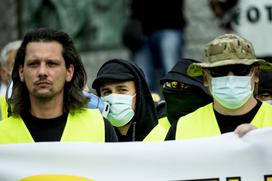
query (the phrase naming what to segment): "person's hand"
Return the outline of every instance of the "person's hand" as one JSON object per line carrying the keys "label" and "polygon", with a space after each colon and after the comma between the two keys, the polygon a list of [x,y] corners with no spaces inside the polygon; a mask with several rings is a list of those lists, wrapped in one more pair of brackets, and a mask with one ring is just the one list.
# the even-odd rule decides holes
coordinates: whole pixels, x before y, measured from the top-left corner
{"label": "person's hand", "polygon": [[256,127],[250,124],[244,123],[246,124],[242,124],[237,127],[234,131],[234,133],[235,133],[240,137],[242,137],[246,134],[252,130],[256,129]]}

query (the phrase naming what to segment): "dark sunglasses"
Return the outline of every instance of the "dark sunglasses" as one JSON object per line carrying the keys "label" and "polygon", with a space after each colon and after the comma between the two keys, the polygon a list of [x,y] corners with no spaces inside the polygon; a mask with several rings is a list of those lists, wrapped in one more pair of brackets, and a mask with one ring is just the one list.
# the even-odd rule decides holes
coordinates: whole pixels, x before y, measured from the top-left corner
{"label": "dark sunglasses", "polygon": [[218,67],[210,68],[208,70],[211,76],[214,77],[218,77],[227,76],[231,71],[234,75],[239,76],[244,76],[248,75],[251,71],[253,67],[252,65],[243,65],[237,64],[239,65],[231,65]]}

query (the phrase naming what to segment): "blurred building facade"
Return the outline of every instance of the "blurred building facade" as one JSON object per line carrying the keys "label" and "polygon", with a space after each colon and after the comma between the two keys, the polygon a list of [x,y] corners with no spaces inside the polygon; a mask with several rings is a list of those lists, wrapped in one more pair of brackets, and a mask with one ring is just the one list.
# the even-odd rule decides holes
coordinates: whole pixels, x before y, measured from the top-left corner
{"label": "blurred building facade", "polygon": [[127,51],[123,48],[120,36],[122,31],[123,25],[126,19],[124,0],[58,0],[0,0],[1,4],[0,9],[2,16],[0,23],[0,49],[9,42],[18,39],[22,39],[24,34],[28,31],[38,27],[48,27],[60,29],[68,33],[73,39],[77,48],[80,52],[82,56],[83,62],[86,67],[88,78],[88,83],[91,84],[100,66],[108,59],[113,57],[124,58],[128,57]]}
{"label": "blurred building facade", "polygon": [[[69,34],[74,40],[75,44],[82,56],[83,62],[86,67],[88,78],[88,83],[90,86],[100,66],[107,60],[111,58],[121,58],[128,59],[129,55],[128,50],[122,45],[122,31],[127,19],[127,4],[128,0],[0,0],[1,4],[0,9],[2,16],[0,23],[0,49],[9,42],[18,39],[22,39],[24,34],[31,29],[38,27],[49,27],[61,29]],[[185,15],[188,22],[185,35],[186,42],[185,47],[184,57],[189,58],[193,58],[201,61],[202,57],[202,53],[205,44],[218,35],[224,33],[218,26],[216,20],[212,14],[208,4],[209,0],[185,0]]]}

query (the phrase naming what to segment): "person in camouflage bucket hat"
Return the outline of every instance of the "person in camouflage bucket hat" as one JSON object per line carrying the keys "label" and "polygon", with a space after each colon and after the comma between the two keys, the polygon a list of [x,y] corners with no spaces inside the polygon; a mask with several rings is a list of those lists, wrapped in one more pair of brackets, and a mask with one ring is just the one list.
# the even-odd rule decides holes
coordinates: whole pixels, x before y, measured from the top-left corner
{"label": "person in camouflage bucket hat", "polygon": [[261,70],[272,70],[272,64],[260,59],[256,59],[255,51],[251,42],[246,39],[234,34],[225,34],[220,36],[209,43],[206,47],[204,51],[203,62],[201,63],[194,63],[189,66],[187,72],[189,75],[193,77],[202,75],[202,69],[236,64],[242,64],[246,65],[259,64]]}
{"label": "person in camouflage bucket hat", "polygon": [[165,140],[184,139],[213,136],[228,132],[235,131],[240,137],[247,133],[247,132],[256,128],[268,127],[272,127],[272,106],[268,103],[257,100],[254,95],[254,90],[259,81],[259,70],[272,70],[272,64],[256,58],[253,46],[251,42],[235,34],[226,34],[216,38],[207,45],[204,51],[204,58],[202,63],[193,63],[188,67],[187,72],[190,76],[203,76],[203,84],[207,87],[213,98],[213,102],[200,108],[193,112],[184,116],[180,117],[176,124],[172,124]]}

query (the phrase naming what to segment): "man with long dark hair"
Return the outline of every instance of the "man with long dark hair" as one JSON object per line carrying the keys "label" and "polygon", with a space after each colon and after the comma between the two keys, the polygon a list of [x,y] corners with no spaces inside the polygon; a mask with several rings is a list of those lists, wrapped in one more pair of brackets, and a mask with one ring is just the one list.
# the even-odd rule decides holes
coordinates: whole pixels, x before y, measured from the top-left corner
{"label": "man with long dark hair", "polygon": [[82,91],[87,81],[87,76],[80,57],[74,46],[72,39],[65,33],[61,31],[46,28],[42,28],[30,32],[26,34],[16,56],[15,62],[12,74],[13,89],[10,101],[11,108],[9,113],[10,117],[0,123],[0,143],[16,143],[29,142],[52,141],[80,141],[103,142],[118,141],[113,128],[108,121],[103,118],[97,109],[85,109],[88,99],[84,96]]}

